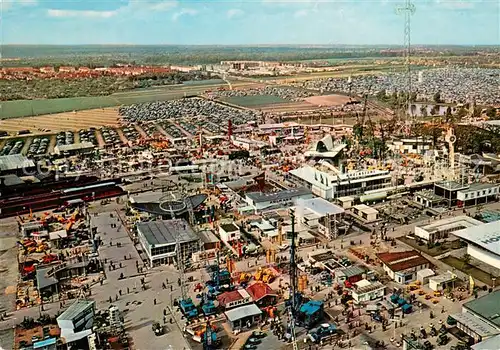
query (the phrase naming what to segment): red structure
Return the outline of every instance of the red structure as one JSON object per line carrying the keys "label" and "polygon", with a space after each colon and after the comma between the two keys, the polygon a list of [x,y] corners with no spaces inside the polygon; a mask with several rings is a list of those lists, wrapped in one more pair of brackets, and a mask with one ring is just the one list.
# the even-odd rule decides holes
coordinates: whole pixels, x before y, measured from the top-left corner
{"label": "red structure", "polygon": [[232,131],[232,121],[230,118],[228,121],[228,140],[231,141],[232,133],[233,129]]}

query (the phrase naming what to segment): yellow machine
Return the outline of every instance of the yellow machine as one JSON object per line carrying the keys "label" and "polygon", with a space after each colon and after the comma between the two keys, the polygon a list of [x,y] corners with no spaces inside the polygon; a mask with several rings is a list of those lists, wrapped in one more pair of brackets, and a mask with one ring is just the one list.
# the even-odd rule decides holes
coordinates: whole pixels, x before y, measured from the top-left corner
{"label": "yellow machine", "polygon": [[260,281],[262,277],[263,271],[261,267],[260,266],[256,272],[255,271],[254,278],[256,281]]}
{"label": "yellow machine", "polygon": [[240,284],[247,283],[251,280],[252,276],[250,273],[246,273],[244,272],[240,274],[239,278],[239,282]]}

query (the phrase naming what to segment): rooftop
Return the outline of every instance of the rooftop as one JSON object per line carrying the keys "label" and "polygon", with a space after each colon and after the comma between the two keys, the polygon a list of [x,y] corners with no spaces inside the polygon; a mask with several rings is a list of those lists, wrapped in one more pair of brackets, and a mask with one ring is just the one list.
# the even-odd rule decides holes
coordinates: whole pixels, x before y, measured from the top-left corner
{"label": "rooftop", "polygon": [[359,170],[340,173],[335,173],[332,171],[321,171],[309,165],[308,165],[292,170],[289,173],[313,185],[323,189],[328,189],[339,185],[345,185],[367,181],[378,180],[392,177],[391,176],[388,170]]}
{"label": "rooftop", "polygon": [[377,254],[378,258],[393,271],[396,272],[405,270],[411,268],[426,264],[430,264],[430,262],[416,251],[412,249],[411,251],[397,252],[389,252],[381,253]]}
{"label": "rooftop", "polygon": [[450,272],[446,272],[446,273],[435,276],[430,278],[430,280],[432,280],[439,284],[455,280],[457,277],[456,275]]}
{"label": "rooftop", "polygon": [[270,201],[278,201],[285,200],[300,196],[311,195],[312,193],[310,190],[304,187],[294,188],[296,189],[283,190],[269,193],[255,192],[250,192],[245,195],[255,203],[258,203]]}
{"label": "rooftop", "polygon": [[438,202],[444,199],[444,198],[440,196],[435,194],[433,190],[422,190],[415,193],[415,195],[417,195],[430,201],[434,202]]}
{"label": "rooftop", "polygon": [[253,284],[246,288],[246,290],[255,302],[259,300],[267,295],[276,295],[275,293],[269,285],[265,283],[261,282],[258,282]]}
{"label": "rooftop", "polygon": [[348,278],[351,277],[361,275],[366,272],[365,268],[358,266],[354,265],[352,266],[335,269],[335,273],[337,274],[341,274]]}
{"label": "rooftop", "polygon": [[177,240],[181,243],[198,240],[198,237],[189,224],[183,219],[175,219],[171,220],[162,220],[147,222],[143,222],[137,223],[137,229],[153,247],[159,245],[164,245],[175,244]]}
{"label": "rooftop", "polygon": [[368,206],[364,204],[360,204],[352,207],[358,210],[367,214],[377,214],[378,212],[377,210]]}
{"label": "rooftop", "polygon": [[362,294],[372,292],[376,290],[382,289],[386,287],[381,283],[382,282],[376,281],[372,283],[370,283],[367,285],[363,285],[359,286],[356,290],[357,295]]}
{"label": "rooftop", "polygon": [[200,237],[204,244],[205,243],[215,243],[219,242],[219,240],[214,233],[210,230],[204,230],[198,232]]}
{"label": "rooftop", "polygon": [[499,221],[494,221],[488,223],[476,226],[472,226],[452,233],[455,234],[454,235],[467,241],[479,246],[484,249],[492,253],[500,256],[500,226]]}
{"label": "rooftop", "polygon": [[232,232],[239,231],[240,230],[238,226],[233,223],[228,223],[230,224],[221,224],[220,226],[224,231],[230,233],[228,232]]}
{"label": "rooftop", "polygon": [[496,291],[479,298],[468,302],[463,305],[465,308],[480,316],[496,326],[500,328],[500,309],[498,306],[500,303],[500,290]]}
{"label": "rooftop", "polygon": [[428,232],[433,232],[444,231],[451,232],[449,231],[455,228],[457,232],[458,230],[476,226],[484,225],[484,223],[471,217],[465,216],[464,215],[460,216],[447,218],[440,220],[434,221],[427,225],[419,226],[422,229]]}
{"label": "rooftop", "polygon": [[245,305],[225,312],[225,315],[228,320],[233,322],[241,319],[247,317],[252,316],[259,315],[262,313],[260,309],[254,304],[248,304],[250,305]]}
{"label": "rooftop", "polygon": [[487,337],[499,334],[500,332],[499,330],[475,315],[468,312],[463,312],[465,313],[452,314],[451,317],[455,319],[462,324],[464,324],[470,329],[482,337]]}
{"label": "rooftop", "polygon": [[8,175],[0,176],[0,182],[4,182],[2,183],[6,186],[13,186],[20,185],[24,184],[24,182],[21,178],[16,175],[12,174],[6,174]]}
{"label": "rooftop", "polygon": [[345,211],[343,208],[328,201],[322,198],[311,198],[313,199],[299,200],[297,204],[297,208],[300,207],[307,209],[321,216],[341,214]]}
{"label": "rooftop", "polygon": [[35,167],[35,163],[31,160],[24,156],[20,154],[16,154],[14,155],[10,155],[0,156],[0,172],[26,168],[31,168]]}
{"label": "rooftop", "polygon": [[229,303],[244,299],[244,298],[248,298],[251,296],[243,289],[241,290],[236,290],[225,292],[217,296],[217,300],[221,306],[225,307]]}
{"label": "rooftop", "polygon": [[461,184],[455,181],[441,181],[443,182],[439,182],[435,183],[435,185],[442,188],[446,190],[454,191],[468,188],[469,186],[464,184],[464,185]]}
{"label": "rooftop", "polygon": [[59,320],[72,320],[83,312],[89,308],[94,308],[95,306],[95,301],[79,299],[69,306],[61,315],[56,318]]}
{"label": "rooftop", "polygon": [[76,151],[80,150],[91,149],[95,147],[95,145],[91,142],[83,142],[81,143],[76,143],[67,145],[63,145],[55,146],[54,149],[57,152],[62,153],[60,152]]}
{"label": "rooftop", "polygon": [[458,192],[468,193],[472,192],[477,191],[494,188],[499,186],[499,184],[483,183],[473,183],[466,189],[461,190]]}
{"label": "rooftop", "polygon": [[474,350],[486,350],[497,349],[499,348],[500,340],[500,335],[496,335],[480,342],[474,345],[472,345],[471,349]]}

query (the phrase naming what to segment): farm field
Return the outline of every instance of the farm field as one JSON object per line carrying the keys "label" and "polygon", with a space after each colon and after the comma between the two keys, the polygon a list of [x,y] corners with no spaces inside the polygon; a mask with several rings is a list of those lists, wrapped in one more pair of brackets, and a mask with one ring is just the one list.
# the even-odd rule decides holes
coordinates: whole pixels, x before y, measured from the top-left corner
{"label": "farm field", "polygon": [[110,126],[115,127],[119,125],[119,117],[117,108],[106,108],[102,109],[96,109],[81,111],[44,115],[31,117],[13,118],[0,120],[0,130],[4,130],[14,135],[17,131],[29,129],[32,134],[53,133],[60,131],[70,130],[75,131],[92,127]]}
{"label": "farm field", "polygon": [[[213,80],[206,84],[188,84],[184,85],[159,87],[148,89],[128,91],[117,93],[107,96],[82,97],[74,98],[48,99],[5,101],[0,103],[0,119],[34,116],[48,114],[111,107],[130,104],[170,100],[203,93],[206,89],[215,89],[222,86],[226,86],[226,83],[214,83]],[[236,87],[255,85],[250,82],[239,81],[232,84]]]}

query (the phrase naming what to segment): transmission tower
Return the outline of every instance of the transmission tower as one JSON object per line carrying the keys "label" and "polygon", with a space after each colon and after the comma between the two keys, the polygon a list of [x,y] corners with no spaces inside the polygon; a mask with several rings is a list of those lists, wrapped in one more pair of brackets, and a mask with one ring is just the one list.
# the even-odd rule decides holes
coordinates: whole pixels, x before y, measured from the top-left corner
{"label": "transmission tower", "polygon": [[406,70],[407,78],[407,97],[405,103],[405,115],[409,111],[411,103],[410,102],[412,90],[411,67],[411,16],[415,13],[416,9],[415,5],[409,0],[405,0],[405,5],[396,7],[396,13],[404,15],[404,23],[405,21],[404,30],[404,62]]}

